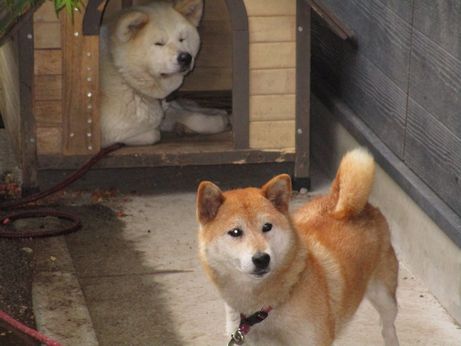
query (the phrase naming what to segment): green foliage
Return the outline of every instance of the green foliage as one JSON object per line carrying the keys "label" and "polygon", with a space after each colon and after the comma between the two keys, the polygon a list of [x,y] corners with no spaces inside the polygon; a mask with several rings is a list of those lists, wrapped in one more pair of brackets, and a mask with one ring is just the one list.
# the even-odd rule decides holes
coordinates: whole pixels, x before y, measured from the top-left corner
{"label": "green foliage", "polygon": [[[37,7],[46,0],[1,0],[0,1],[0,45],[11,29],[25,13]],[[80,11],[83,6],[83,0],[47,0],[48,1],[53,1],[56,12],[57,13],[65,9],[69,16],[74,17],[73,15],[74,9]]]}
{"label": "green foliage", "polygon": [[65,8],[68,14],[71,15],[74,8],[80,10],[82,5],[82,0],[53,0],[55,5],[55,9],[57,13],[63,9]]}
{"label": "green foliage", "polygon": [[[24,13],[24,11],[36,5],[43,0],[4,0],[6,5],[10,12],[18,16]],[[56,12],[58,13],[65,8],[70,15],[73,9],[76,9],[80,10],[82,5],[82,0],[49,0],[54,2]]]}

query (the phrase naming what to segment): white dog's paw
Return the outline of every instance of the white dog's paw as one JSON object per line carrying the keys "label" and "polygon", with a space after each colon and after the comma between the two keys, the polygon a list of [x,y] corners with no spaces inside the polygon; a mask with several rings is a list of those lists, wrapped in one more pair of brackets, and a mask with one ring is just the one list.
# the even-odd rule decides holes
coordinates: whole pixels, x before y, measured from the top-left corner
{"label": "white dog's paw", "polygon": [[189,103],[187,109],[183,105],[175,101],[170,103],[164,103],[163,105],[165,116],[160,127],[162,131],[174,131],[180,134],[190,134],[194,133],[201,134],[213,134],[222,132],[226,130],[230,127],[230,118],[226,111],[221,109],[205,108],[201,108],[195,105],[195,103]]}
{"label": "white dog's paw", "polygon": [[161,137],[160,131],[156,129],[152,129],[143,133],[139,134],[127,138],[122,142],[125,144],[130,146],[151,145],[156,143],[160,141]]}
{"label": "white dog's paw", "polygon": [[193,133],[206,134],[214,134],[219,133],[225,131],[228,127],[230,123],[229,118],[227,114],[219,114],[213,115],[197,113],[189,113],[188,116],[178,119],[177,123],[181,124],[186,127],[189,131]]}

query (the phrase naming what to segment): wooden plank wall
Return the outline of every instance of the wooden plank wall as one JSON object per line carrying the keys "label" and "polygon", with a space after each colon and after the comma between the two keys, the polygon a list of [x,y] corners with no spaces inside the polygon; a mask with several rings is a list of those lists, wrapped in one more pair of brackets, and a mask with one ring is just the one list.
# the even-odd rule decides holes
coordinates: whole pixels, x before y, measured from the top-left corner
{"label": "wooden plank wall", "polygon": [[313,87],[318,89],[326,86],[344,101],[391,150],[449,205],[455,212],[461,215],[461,113],[461,2],[457,0],[434,1],[430,0],[399,1],[393,0],[349,0],[323,0],[325,4],[355,32],[358,43],[357,50],[340,41],[325,28],[317,17],[314,21],[313,38]]}
{"label": "wooden plank wall", "polygon": [[245,0],[249,23],[250,57],[250,147],[259,149],[268,148],[278,149],[283,148],[295,148],[295,103],[296,73],[296,0],[281,1],[277,0]]}
{"label": "wooden plank wall", "polygon": [[37,131],[37,150],[39,154],[57,154],[62,152],[62,129],[63,125],[62,120],[62,92],[63,88],[62,81],[62,61],[61,38],[61,26],[60,21],[55,12],[53,2],[47,1],[34,13],[34,43],[35,47],[34,58],[34,103],[33,108],[36,121]]}

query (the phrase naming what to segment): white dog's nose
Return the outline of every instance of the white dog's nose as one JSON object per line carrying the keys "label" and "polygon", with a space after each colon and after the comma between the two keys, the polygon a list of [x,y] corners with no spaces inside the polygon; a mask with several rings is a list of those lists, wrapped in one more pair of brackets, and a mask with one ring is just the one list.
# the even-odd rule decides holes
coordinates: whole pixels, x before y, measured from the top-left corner
{"label": "white dog's nose", "polygon": [[267,268],[270,262],[270,255],[266,253],[261,252],[257,252],[252,258],[252,261],[257,269],[259,270],[263,270]]}
{"label": "white dog's nose", "polygon": [[192,55],[186,52],[182,52],[178,55],[177,59],[178,63],[181,67],[189,67],[192,61]]}

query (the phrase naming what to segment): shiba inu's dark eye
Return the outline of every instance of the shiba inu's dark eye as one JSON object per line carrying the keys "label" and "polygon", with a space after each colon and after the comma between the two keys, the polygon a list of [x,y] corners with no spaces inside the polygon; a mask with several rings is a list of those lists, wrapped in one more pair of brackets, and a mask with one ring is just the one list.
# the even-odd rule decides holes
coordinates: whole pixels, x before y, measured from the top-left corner
{"label": "shiba inu's dark eye", "polygon": [[262,228],[262,231],[265,232],[269,232],[272,228],[272,224],[270,223],[265,223]]}
{"label": "shiba inu's dark eye", "polygon": [[243,231],[242,230],[238,228],[235,228],[228,232],[229,235],[233,237],[239,237],[243,235]]}
{"label": "shiba inu's dark eye", "polygon": [[179,38],[179,42],[182,42],[186,39],[183,38]]}
{"label": "shiba inu's dark eye", "polygon": [[165,43],[158,41],[160,42],[155,42],[155,46],[164,46],[165,44]]}

